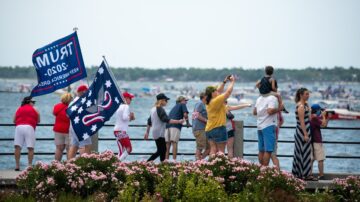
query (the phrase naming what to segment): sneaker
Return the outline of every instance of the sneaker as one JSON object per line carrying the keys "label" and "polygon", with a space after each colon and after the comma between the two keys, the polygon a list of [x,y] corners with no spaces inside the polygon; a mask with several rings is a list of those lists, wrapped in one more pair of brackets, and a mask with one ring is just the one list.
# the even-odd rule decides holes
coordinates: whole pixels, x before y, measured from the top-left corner
{"label": "sneaker", "polygon": [[318,180],[325,180],[325,177],[324,176],[320,176],[319,175]]}

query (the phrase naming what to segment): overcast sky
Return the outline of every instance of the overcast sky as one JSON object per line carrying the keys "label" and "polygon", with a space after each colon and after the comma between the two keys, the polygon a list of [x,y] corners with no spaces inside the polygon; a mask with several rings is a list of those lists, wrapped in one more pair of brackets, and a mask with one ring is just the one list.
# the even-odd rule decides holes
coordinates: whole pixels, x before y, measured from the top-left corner
{"label": "overcast sky", "polygon": [[183,67],[213,67],[217,68],[228,67],[261,68],[266,65],[270,64],[276,67],[291,68],[349,66],[360,67],[360,0],[199,0],[113,0],[109,1],[83,0],[63,0],[59,1],[39,0],[0,0],[0,66],[30,66],[32,54],[35,50],[71,33],[74,27],[79,27],[78,34],[84,60],[86,66],[99,65],[104,54],[112,67],[144,67],[148,68]]}

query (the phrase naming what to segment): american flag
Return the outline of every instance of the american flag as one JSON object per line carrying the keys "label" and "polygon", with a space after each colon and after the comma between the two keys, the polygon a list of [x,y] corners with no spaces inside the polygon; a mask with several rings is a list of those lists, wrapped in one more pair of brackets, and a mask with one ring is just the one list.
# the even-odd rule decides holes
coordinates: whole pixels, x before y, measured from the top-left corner
{"label": "american flag", "polygon": [[89,88],[89,90],[67,109],[67,113],[71,121],[74,130],[79,140],[81,141],[90,137],[96,133],[111,117],[116,111],[120,105],[124,100],[121,93],[117,88],[116,81],[113,77],[111,71],[107,66],[103,60],[97,72],[93,82]]}

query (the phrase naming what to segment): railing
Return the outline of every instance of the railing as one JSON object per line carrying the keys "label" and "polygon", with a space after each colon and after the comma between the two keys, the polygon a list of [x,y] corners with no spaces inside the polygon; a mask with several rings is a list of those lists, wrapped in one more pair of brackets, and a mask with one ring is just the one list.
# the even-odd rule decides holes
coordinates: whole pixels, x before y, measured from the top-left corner
{"label": "railing", "polygon": [[[236,126],[237,128],[235,136],[239,141],[235,140],[235,156],[237,152],[239,154],[236,156],[253,156],[253,157],[257,156],[257,153],[244,153],[243,148],[243,142],[252,142],[254,143],[259,141],[251,139],[243,139],[244,136],[243,129],[246,128],[256,129],[256,126],[246,125],[242,126],[242,122],[236,121]],[[323,144],[335,144],[356,145],[360,145],[360,142],[333,141],[324,141]],[[360,131],[360,128],[356,127],[328,127],[322,129],[327,130],[356,130]],[[341,159],[360,159],[360,156],[339,156],[327,155],[326,158]],[[35,155],[54,155],[54,152],[35,152]],[[130,155],[150,155],[153,153],[143,152],[134,152]],[[36,138],[37,141],[53,141],[55,138]],[[99,141],[114,141],[114,138],[98,138]],[[0,127],[15,127],[15,124],[0,124]],[[288,140],[278,140],[279,143],[294,143],[294,141]],[[1,152],[0,156],[13,155],[13,152]],[[180,141],[195,141],[195,139],[191,138],[181,138]],[[39,127],[48,127],[53,126],[53,124],[38,124]],[[13,141],[13,138],[0,138],[0,141]],[[132,141],[146,141],[142,138],[131,138]],[[283,126],[282,129],[294,129],[297,127],[287,126]],[[276,155],[279,157],[285,157],[289,158],[294,156],[292,155]],[[193,153],[178,153],[178,155],[196,155]],[[146,127],[146,125],[130,125],[130,127]],[[110,124],[106,124],[105,127],[114,127],[114,125]],[[241,147],[236,148],[236,142]],[[28,153],[24,152],[23,155]]]}

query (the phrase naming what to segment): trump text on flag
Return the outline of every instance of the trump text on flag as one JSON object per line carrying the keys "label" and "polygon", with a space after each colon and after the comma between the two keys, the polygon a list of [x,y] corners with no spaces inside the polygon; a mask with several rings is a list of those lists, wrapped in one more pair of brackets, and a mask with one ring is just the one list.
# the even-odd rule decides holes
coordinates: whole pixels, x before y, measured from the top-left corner
{"label": "trump text on flag", "polygon": [[63,88],[69,85],[74,82],[86,77],[86,72],[84,64],[81,53],[81,51],[76,32],[56,41],[42,48],[36,50],[33,55],[33,63],[36,69],[38,77],[38,85],[34,88],[32,92],[32,96],[36,96],[45,94],[50,93],[58,89]]}

